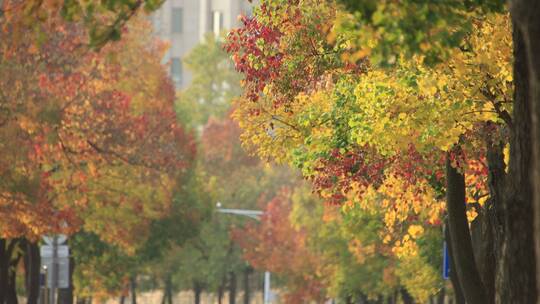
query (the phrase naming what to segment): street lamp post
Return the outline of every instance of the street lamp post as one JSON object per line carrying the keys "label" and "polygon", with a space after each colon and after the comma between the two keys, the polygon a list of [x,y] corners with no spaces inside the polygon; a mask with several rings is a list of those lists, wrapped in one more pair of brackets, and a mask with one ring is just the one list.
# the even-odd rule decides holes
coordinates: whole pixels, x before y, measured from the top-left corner
{"label": "street lamp post", "polygon": [[[218,212],[226,214],[231,214],[244,216],[260,221],[260,217],[264,212],[260,210],[233,209],[223,208],[219,201],[216,205]],[[269,271],[265,271],[264,276],[264,304],[271,303],[271,290],[270,292],[271,286],[270,284],[271,280],[271,276]]]}

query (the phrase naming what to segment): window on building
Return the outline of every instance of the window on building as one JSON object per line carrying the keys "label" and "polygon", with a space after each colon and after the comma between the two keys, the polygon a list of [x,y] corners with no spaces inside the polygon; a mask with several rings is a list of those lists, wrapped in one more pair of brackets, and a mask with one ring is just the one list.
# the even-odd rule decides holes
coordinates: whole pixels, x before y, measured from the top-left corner
{"label": "window on building", "polygon": [[176,86],[178,86],[182,85],[183,80],[182,73],[183,75],[182,66],[182,62],[180,58],[172,58],[171,69],[171,75],[172,79]]}
{"label": "window on building", "polygon": [[223,16],[222,12],[218,11],[213,11],[212,14],[212,29],[213,33],[218,37],[223,29]]}
{"label": "window on building", "polygon": [[184,9],[176,7],[178,8],[173,8],[171,14],[171,27],[172,33],[182,33],[183,31],[183,10]]}

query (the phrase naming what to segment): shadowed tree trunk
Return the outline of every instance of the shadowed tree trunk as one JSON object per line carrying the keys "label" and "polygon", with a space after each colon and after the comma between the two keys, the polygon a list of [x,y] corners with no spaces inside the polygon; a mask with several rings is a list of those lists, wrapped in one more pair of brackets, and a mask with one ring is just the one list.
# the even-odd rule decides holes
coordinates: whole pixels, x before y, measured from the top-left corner
{"label": "shadowed tree trunk", "polygon": [[14,258],[13,253],[21,239],[11,239],[13,240],[0,239],[0,304],[13,304],[17,303],[16,292],[15,280],[16,270],[16,265],[21,257],[21,255]]}
{"label": "shadowed tree trunk", "polygon": [[222,304],[223,300],[224,293],[226,281],[225,276],[224,278],[223,276],[222,281],[218,288],[218,304]]}
{"label": "shadowed tree trunk", "polygon": [[167,275],[165,279],[164,280],[164,289],[162,301],[161,303],[164,304],[172,304],[173,293],[172,290],[172,280],[171,275]]}
{"label": "shadowed tree trunk", "polygon": [[130,285],[131,299],[131,303],[133,304],[137,304],[137,300],[136,289],[137,287],[136,276],[134,275],[130,277]]}
{"label": "shadowed tree trunk", "polygon": [[35,243],[24,241],[25,253],[24,258],[25,280],[25,285],[27,293],[27,304],[38,304],[41,264],[39,249],[39,246]]}
{"label": "shadowed tree trunk", "polygon": [[200,283],[196,282],[194,282],[193,290],[194,292],[195,304],[200,304],[202,291],[202,286]]}
{"label": "shadowed tree trunk", "polygon": [[[453,289],[455,297],[455,304],[465,304],[465,300],[463,294],[456,271],[455,266],[455,262],[453,256],[453,252],[450,240],[448,229],[445,229],[445,238],[447,243],[450,262],[450,272],[449,274]],[[446,222],[446,226],[448,227],[447,220]]]}
{"label": "shadowed tree trunk", "polygon": [[537,299],[536,282],[536,264],[534,247],[530,244],[534,244],[533,211],[533,189],[531,181],[532,156],[531,131],[531,110],[529,102],[529,92],[527,58],[522,33],[514,26],[513,32],[514,50],[514,111],[510,144],[510,158],[508,172],[504,180],[503,195],[500,208],[501,217],[498,229],[502,232],[499,248],[496,250],[497,258],[496,280],[495,284],[496,296],[495,303],[536,303]]}
{"label": "shadowed tree trunk", "polygon": [[236,298],[237,280],[236,275],[234,272],[230,272],[229,275],[229,304],[235,304],[236,302]]}
{"label": "shadowed tree trunk", "polygon": [[[533,159],[530,167],[521,168],[526,169],[532,168],[533,185],[532,190],[534,194],[534,218],[535,226],[534,230],[535,236],[534,236],[537,260],[540,261],[540,38],[540,17],[540,2],[533,0],[512,0],[510,3],[510,9],[514,27],[518,29],[519,34],[514,33],[514,45],[515,49],[514,54],[515,57],[514,72],[524,75],[522,78],[514,79],[516,90],[527,90],[520,93],[525,96],[524,100],[514,100],[515,104],[521,102],[528,105],[528,108],[523,111],[514,110],[514,120],[528,120],[526,115],[530,115],[531,126],[528,130],[524,128],[521,131],[528,132],[533,141],[524,144],[531,144],[533,148]],[[521,289],[511,293],[525,292],[531,295],[526,299],[532,303],[536,302],[537,293],[540,291],[540,263],[536,263],[537,273],[533,280],[529,271],[527,271],[527,276],[524,275],[520,276],[520,281],[515,284],[526,284]],[[526,292],[524,288],[531,288],[531,283],[537,284],[535,292]],[[528,87],[522,87],[521,82],[526,82]],[[528,69],[525,75],[523,69]],[[517,43],[515,36],[519,36]],[[532,269],[532,264],[528,266]],[[521,288],[516,285],[516,289]],[[531,209],[526,208],[528,212]]]}
{"label": "shadowed tree trunk", "polygon": [[17,304],[18,300],[16,290],[16,269],[18,264],[22,257],[22,254],[19,253],[14,259],[10,261],[9,274],[9,287],[7,297],[7,303],[12,304]]}
{"label": "shadowed tree trunk", "polygon": [[466,214],[465,195],[465,182],[464,175],[451,165],[450,154],[448,154],[446,164],[446,173],[447,185],[446,194],[447,198],[448,226],[452,254],[456,272],[460,285],[466,300],[468,303],[483,304],[489,303],[476,264],[473,252],[469,227]]}
{"label": "shadowed tree trunk", "polygon": [[481,279],[485,288],[485,292],[489,303],[494,303],[495,296],[495,292],[494,288],[495,284],[495,259],[493,241],[492,227],[490,217],[487,212],[491,205],[491,199],[488,200],[483,208],[479,203],[471,203],[467,206],[474,208],[478,215],[470,225],[472,243],[475,260]]}
{"label": "shadowed tree trunk", "polygon": [[[503,149],[504,142],[487,142],[487,148],[488,176],[488,182],[490,197],[485,203],[483,215],[484,215],[483,222],[484,227],[489,226],[485,242],[491,242],[491,250],[489,246],[485,248],[487,254],[485,266],[480,265],[480,269],[485,286],[488,294],[493,301],[496,301],[495,289],[497,270],[499,266],[497,262],[501,259],[504,234],[504,196],[505,182],[506,176]],[[491,235],[488,234],[491,230]]]}
{"label": "shadowed tree trunk", "polygon": [[248,266],[244,269],[243,278],[244,300],[244,304],[250,304],[250,275],[252,271],[252,268]]}
{"label": "shadowed tree trunk", "polygon": [[5,304],[7,299],[8,285],[8,276],[9,278],[8,271],[9,257],[6,251],[6,245],[7,241],[4,239],[0,239],[0,304]]}

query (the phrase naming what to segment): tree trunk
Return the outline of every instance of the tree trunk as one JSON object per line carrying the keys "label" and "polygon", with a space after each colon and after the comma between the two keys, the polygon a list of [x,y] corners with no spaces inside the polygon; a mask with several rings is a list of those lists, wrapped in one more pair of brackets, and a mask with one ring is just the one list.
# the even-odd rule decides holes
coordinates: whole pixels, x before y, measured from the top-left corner
{"label": "tree trunk", "polygon": [[229,304],[236,304],[236,273],[235,273],[231,271],[229,274]]}
{"label": "tree trunk", "polygon": [[[451,245],[449,233],[448,229],[445,229],[445,238],[447,243],[450,262],[450,272],[449,274],[453,289],[455,298],[455,304],[465,304],[465,300],[457,274],[455,267],[455,263],[453,255],[453,250]],[[445,225],[448,227],[448,224]]]}
{"label": "tree trunk", "polygon": [[218,304],[222,304],[224,292],[224,287],[222,283],[218,288]]}
{"label": "tree trunk", "polygon": [[243,286],[244,292],[244,304],[250,304],[250,279],[250,274],[252,270],[250,267],[246,267],[244,270]]}
{"label": "tree trunk", "polygon": [[131,302],[132,304],[136,304],[137,303],[136,290],[137,287],[136,276],[134,275],[130,277],[130,286],[131,298]]}
{"label": "tree trunk", "polygon": [[488,260],[484,270],[481,270],[483,278],[488,294],[493,292],[492,299],[496,302],[495,286],[497,273],[500,266],[497,261],[501,261],[504,236],[504,220],[505,216],[504,205],[504,194],[507,175],[505,171],[505,167],[503,149],[503,143],[493,142],[487,142],[487,149],[488,175],[488,182],[490,197],[484,206],[485,214],[484,222],[491,227],[492,255],[488,256]]}
{"label": "tree trunk", "polygon": [[27,294],[27,304],[37,304],[39,296],[41,264],[40,254],[38,245],[29,241],[24,242],[25,250],[24,260],[25,276],[25,283]]}
{"label": "tree trunk", "polygon": [[236,302],[236,290],[237,284],[236,279],[236,275],[234,272],[230,272],[229,275],[229,304],[235,304]]}
{"label": "tree trunk", "polygon": [[[534,223],[536,256],[538,261],[540,261],[540,39],[540,20],[538,17],[540,14],[540,2],[532,0],[514,0],[510,2],[510,9],[513,21],[515,27],[519,28],[520,35],[523,41],[518,46],[514,35],[514,43],[515,49],[520,47],[526,50],[518,50],[525,54],[526,61],[520,57],[518,62],[516,51],[514,55],[516,59],[514,67],[514,73],[522,73],[526,62],[527,72],[526,77],[514,80],[516,87],[522,87],[517,81],[528,82],[527,100],[523,103],[528,103],[531,122],[530,135],[532,139],[533,153],[532,170],[534,198]],[[537,263],[536,292],[527,299],[532,300],[540,290],[540,263]],[[524,111],[519,113],[515,110],[514,119],[527,119],[523,116],[529,114]],[[528,278],[521,282],[527,284],[525,288],[529,288],[531,279]],[[515,99],[515,103],[520,102]]]}
{"label": "tree trunk", "polygon": [[404,304],[414,304],[415,302],[411,295],[408,292],[405,288],[401,288],[400,291],[402,300]]}
{"label": "tree trunk", "polygon": [[20,240],[18,239],[13,239],[9,241],[5,239],[0,239],[0,304],[12,304],[17,303],[16,292],[15,280],[16,276],[16,266],[21,256],[14,259],[12,255]]}
{"label": "tree trunk", "polygon": [[466,213],[465,196],[465,182],[464,175],[451,165],[450,156],[448,154],[446,164],[447,194],[448,225],[448,229],[450,237],[450,241],[456,272],[465,298],[468,303],[481,304],[485,304],[489,303],[476,265],[471,242],[471,237]]}
{"label": "tree trunk", "polygon": [[125,297],[123,294],[121,297],[120,295],[119,304],[124,304],[125,302]]}
{"label": "tree trunk", "polygon": [[8,271],[9,257],[7,256],[6,247],[6,242],[8,242],[4,239],[0,239],[0,304],[2,304],[6,303],[7,298],[8,284]]}
{"label": "tree trunk", "polygon": [[502,217],[502,242],[497,260],[496,287],[496,303],[536,303],[537,299],[536,284],[536,264],[534,247],[530,244],[534,244],[533,211],[533,189],[531,181],[532,156],[531,133],[531,110],[529,101],[529,93],[527,59],[523,37],[520,31],[514,26],[513,34],[514,46],[514,110],[510,149],[510,159],[508,173],[505,180],[504,195],[501,206]]}
{"label": "tree trunk", "polygon": [[194,286],[193,288],[195,300],[195,304],[200,304],[201,299],[202,287],[198,282],[194,282]]}
{"label": "tree trunk", "polygon": [[172,296],[173,298],[172,291],[172,279],[170,275],[169,276],[168,274],[164,280],[164,290],[163,295],[162,304],[172,304]]}
{"label": "tree trunk", "polygon": [[495,295],[494,296],[495,278],[495,258],[493,244],[493,231],[489,215],[487,214],[489,206],[492,204],[488,200],[482,208],[479,203],[470,204],[468,205],[473,206],[478,215],[470,225],[473,250],[475,260],[484,288],[489,303],[494,303]]}
{"label": "tree trunk", "polygon": [[12,304],[17,304],[18,300],[16,290],[16,273],[17,265],[20,260],[22,256],[23,255],[19,255],[18,257],[11,261],[10,266],[9,275],[8,280],[9,278],[9,288],[7,296],[7,303]]}

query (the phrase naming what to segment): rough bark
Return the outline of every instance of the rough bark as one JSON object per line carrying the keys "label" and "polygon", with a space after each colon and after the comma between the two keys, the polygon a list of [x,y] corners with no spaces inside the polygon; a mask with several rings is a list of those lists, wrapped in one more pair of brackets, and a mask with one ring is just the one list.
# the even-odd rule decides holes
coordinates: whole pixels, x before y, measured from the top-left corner
{"label": "rough bark", "polygon": [[27,304],[37,304],[39,296],[39,284],[40,276],[41,262],[39,250],[39,246],[35,243],[27,241],[24,242],[25,252],[24,258],[25,278],[25,283],[27,294]]}
{"label": "rough bark", "polygon": [[[519,29],[523,42],[522,46],[525,50],[527,61],[527,79],[519,79],[519,80],[528,82],[528,103],[530,107],[531,123],[530,134],[532,139],[533,155],[532,167],[533,179],[534,202],[535,244],[537,260],[540,260],[540,38],[540,20],[538,17],[540,14],[540,2],[535,0],[512,0],[510,9],[514,25]],[[540,292],[540,263],[537,263],[537,289],[536,293]],[[516,63],[514,68],[516,72],[524,68]],[[519,85],[515,79],[516,87]]]}
{"label": "rough bark", "polygon": [[477,268],[473,252],[469,227],[466,214],[465,197],[465,182],[464,175],[451,165],[450,158],[448,155],[446,164],[447,196],[448,224],[448,229],[450,237],[450,241],[454,264],[461,288],[468,303],[483,304],[489,303],[486,293]]}
{"label": "rough bark", "polygon": [[500,250],[502,247],[502,241],[504,233],[504,212],[503,208],[504,200],[504,189],[507,176],[505,170],[506,166],[504,162],[503,147],[503,143],[488,143],[487,148],[488,176],[488,184],[490,196],[490,199],[486,201],[485,209],[492,228],[492,233],[494,245],[494,254],[497,259],[501,255]]}
{"label": "rough bark", "polygon": [[514,111],[510,145],[510,158],[508,171],[505,181],[500,210],[502,217],[499,229],[501,243],[496,251],[497,256],[496,291],[495,303],[536,303],[537,299],[536,284],[536,264],[534,248],[533,207],[533,189],[531,181],[532,155],[531,134],[531,110],[529,102],[529,92],[527,59],[523,37],[515,25],[513,30],[514,50]]}
{"label": "rough bark", "polygon": [[494,142],[488,141],[486,149],[487,153],[488,173],[488,185],[490,198],[486,201],[483,212],[483,229],[490,227],[483,232],[487,234],[485,241],[488,245],[490,241],[492,245],[485,248],[488,254],[485,265],[480,265],[480,269],[487,292],[491,300],[496,301],[495,286],[499,266],[497,261],[501,261],[504,236],[504,199],[504,192],[507,176],[505,170],[506,166],[504,160],[503,148],[504,142]]}
{"label": "rough bark", "polygon": [[488,209],[491,204],[490,202],[486,202],[484,208],[477,203],[471,204],[468,205],[474,208],[478,215],[471,224],[471,236],[475,261],[484,286],[486,295],[489,303],[494,303],[495,295],[495,258],[493,244],[493,237],[490,217],[487,213]]}
{"label": "rough bark", "polygon": [[234,272],[230,272],[229,275],[229,304],[235,304],[236,302],[236,298],[237,280],[236,275]]}

